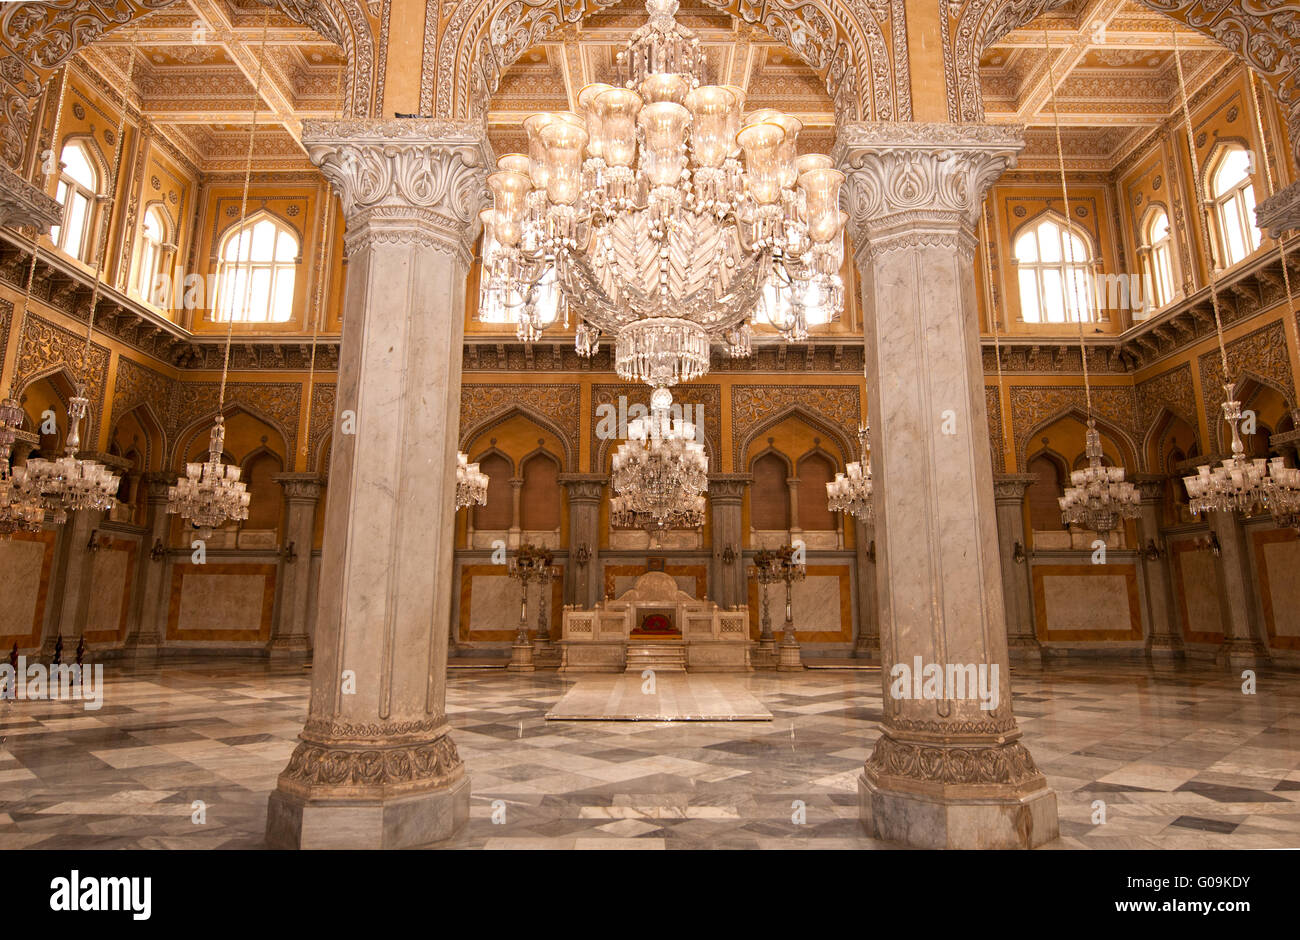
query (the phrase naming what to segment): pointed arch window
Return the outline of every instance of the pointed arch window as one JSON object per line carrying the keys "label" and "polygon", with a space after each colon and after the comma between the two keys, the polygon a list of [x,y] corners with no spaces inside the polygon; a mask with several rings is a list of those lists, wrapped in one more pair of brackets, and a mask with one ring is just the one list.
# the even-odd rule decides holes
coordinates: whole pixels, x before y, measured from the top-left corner
{"label": "pointed arch window", "polygon": [[58,248],[81,261],[89,263],[93,245],[93,225],[100,182],[100,172],[85,144],[79,141],[70,141],[63,149],[60,158],[61,167],[55,200],[62,206],[62,215],[59,224],[51,228],[50,238]]}
{"label": "pointed arch window", "polygon": [[292,319],[295,281],[300,245],[298,238],[287,226],[268,214],[253,216],[247,223],[227,231],[220,244],[214,319],[221,322],[272,323],[287,322]]}
{"label": "pointed arch window", "polygon": [[1233,145],[1224,147],[1213,163],[1210,175],[1210,197],[1213,204],[1223,267],[1230,267],[1243,260],[1260,247],[1262,241],[1261,232],[1254,226],[1255,198],[1251,174],[1252,166],[1251,156],[1243,147]]}
{"label": "pointed arch window", "polygon": [[1025,322],[1046,323],[1061,323],[1094,320],[1094,256],[1091,245],[1077,231],[1067,232],[1064,220],[1050,215],[1028,225],[1014,241],[1014,255],[1017,260],[1022,318]]}
{"label": "pointed arch window", "polygon": [[1147,310],[1159,309],[1171,302],[1175,295],[1172,253],[1172,239],[1168,215],[1162,208],[1153,207],[1147,214],[1142,227],[1140,253],[1147,297],[1150,303],[1146,305]]}

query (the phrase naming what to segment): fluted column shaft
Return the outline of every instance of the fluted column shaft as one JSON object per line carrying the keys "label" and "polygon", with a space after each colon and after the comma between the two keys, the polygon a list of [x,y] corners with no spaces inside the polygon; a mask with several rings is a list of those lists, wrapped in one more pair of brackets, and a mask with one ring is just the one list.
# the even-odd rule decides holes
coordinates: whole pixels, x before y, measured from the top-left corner
{"label": "fluted column shaft", "polygon": [[747,603],[743,555],[742,507],[745,488],[753,479],[745,474],[712,474],[708,486],[712,543],[710,589],[711,599],[721,607],[726,608]]}
{"label": "fluted column shaft", "polygon": [[1184,647],[1176,619],[1168,554],[1159,528],[1167,478],[1157,474],[1135,474],[1132,480],[1139,490],[1141,500],[1137,522],[1138,544],[1144,583],[1150,629],[1146,644],[1148,653],[1152,656],[1178,658],[1184,656]]}
{"label": "fluted column shaft", "polygon": [[877,663],[880,658],[880,636],[878,616],[876,583],[877,568],[871,554],[875,535],[875,526],[854,518],[855,531],[858,595],[858,629],[855,645],[855,655]]}
{"label": "fluted column shaft", "polygon": [[1219,544],[1219,598],[1224,634],[1223,642],[1216,654],[1216,661],[1230,669],[1247,668],[1266,663],[1269,659],[1266,647],[1262,643],[1252,595],[1253,586],[1244,525],[1240,516],[1233,512],[1211,512],[1209,516],[1209,525]]}
{"label": "fluted column shaft", "polygon": [[[1041,662],[1041,648],[1035,633],[1031,595],[1030,569],[1027,554],[1028,541],[1025,529],[1024,499],[1027,488],[1038,478],[1032,474],[995,474],[994,487],[1006,623],[1008,650],[1011,661]],[[1020,558],[1016,561],[1017,545],[1020,549]]]}
{"label": "fluted column shaft", "polygon": [[599,511],[606,477],[598,474],[568,474],[560,477],[560,483],[566,487],[570,514],[569,535],[569,561],[565,568],[565,601],[590,610],[602,599],[599,518]]}
{"label": "fluted column shaft", "polygon": [[281,592],[279,614],[269,648],[272,657],[304,658],[310,650],[308,630],[312,555],[317,507],[323,486],[323,477],[314,473],[283,473],[272,477],[284,490],[286,505],[282,542],[285,547],[293,546],[293,560],[282,556],[280,564]]}
{"label": "fluted column shaft", "polygon": [[152,557],[156,546],[165,551],[168,546],[171,518],[166,511],[169,486],[175,483],[177,475],[164,471],[147,473],[141,482],[148,487],[147,503],[149,532],[143,548],[144,553],[139,562],[142,568],[138,605],[132,628],[126,639],[125,646],[144,656],[156,652],[162,640],[167,610],[166,597],[167,554]]}
{"label": "fluted column shaft", "polygon": [[397,847],[431,843],[447,837],[468,817],[468,783],[444,713],[448,624],[452,584],[455,474],[465,287],[488,153],[481,127],[425,119],[306,123],[303,138],[307,151],[339,194],[346,223],[348,264],[335,416],[355,416],[355,435],[336,430],[331,451],[311,696],[307,724],[270,800],[267,834],[272,847]]}
{"label": "fluted column shaft", "polygon": [[[872,404],[871,440],[876,493],[877,585],[884,692],[882,731],[859,782],[863,824],[878,838],[927,847],[1010,847],[1042,844],[1057,835],[1055,798],[1022,742],[1011,708],[1005,621],[980,347],[974,257],[976,223],[985,191],[1014,160],[1023,145],[1018,127],[883,123],[843,125],[836,147],[837,162],[848,177],[846,194],[863,294],[868,399]],[[957,689],[957,674],[980,673],[986,694]],[[942,682],[927,694],[916,668],[939,671]]]}

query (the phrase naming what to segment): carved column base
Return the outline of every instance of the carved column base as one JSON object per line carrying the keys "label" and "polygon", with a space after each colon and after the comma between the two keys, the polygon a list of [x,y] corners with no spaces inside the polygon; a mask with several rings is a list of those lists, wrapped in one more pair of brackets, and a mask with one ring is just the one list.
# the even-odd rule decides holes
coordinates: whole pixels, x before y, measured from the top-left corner
{"label": "carved column base", "polygon": [[506,670],[513,672],[535,672],[534,652],[532,644],[527,642],[517,642],[512,645],[511,659]]}
{"label": "carved column base", "polygon": [[1146,651],[1148,656],[1154,659],[1183,659],[1185,655],[1185,650],[1182,638],[1176,635],[1164,635],[1152,636],[1148,639]]}
{"label": "carved column base", "polygon": [[1245,638],[1232,638],[1224,641],[1215,653],[1215,664],[1229,669],[1250,668],[1269,664],[1271,658],[1266,648],[1259,642]]}
{"label": "carved column base", "polygon": [[137,632],[128,636],[123,644],[123,650],[127,656],[136,660],[148,660],[158,658],[162,637],[156,632],[150,631],[148,632]]}
{"label": "carved column base", "polygon": [[1036,637],[1021,635],[1011,635],[1007,637],[1009,661],[1013,664],[1041,664],[1043,660],[1043,649]]}
{"label": "carved column base", "polygon": [[361,727],[333,726],[327,729],[310,722],[268,802],[267,847],[275,849],[369,849],[418,847],[445,840],[468,820],[470,786],[446,723],[429,730],[402,725]]}
{"label": "carved column base", "polygon": [[880,639],[878,634],[859,635],[855,644],[854,657],[877,663],[881,662]]}
{"label": "carved column base", "polygon": [[795,636],[793,625],[787,622],[782,643],[777,648],[777,671],[800,671],[804,669],[801,658],[801,649]]}
{"label": "carved column base", "polygon": [[273,661],[302,661],[311,658],[311,648],[309,638],[305,635],[286,635],[274,637],[268,646],[269,657]]}
{"label": "carved column base", "polygon": [[999,744],[985,736],[930,736],[898,740],[887,730],[878,740],[858,782],[860,818],[871,837],[919,848],[976,849],[1033,848],[1059,837],[1056,797],[1015,732]]}
{"label": "carved column base", "polygon": [[533,663],[536,668],[558,668],[562,657],[561,651],[554,641],[549,638],[534,638],[532,646]]}

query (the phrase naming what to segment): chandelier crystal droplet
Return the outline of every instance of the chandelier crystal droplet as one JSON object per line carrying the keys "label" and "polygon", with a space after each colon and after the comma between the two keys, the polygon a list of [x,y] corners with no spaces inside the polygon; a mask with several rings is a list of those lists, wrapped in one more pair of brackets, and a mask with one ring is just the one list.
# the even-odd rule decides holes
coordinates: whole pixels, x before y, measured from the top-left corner
{"label": "chandelier crystal droplet", "polygon": [[1063,524],[1076,526],[1096,532],[1104,539],[1107,534],[1118,528],[1122,520],[1136,518],[1139,512],[1140,493],[1132,483],[1125,480],[1125,469],[1121,466],[1106,466],[1103,462],[1103,450],[1099,433],[1096,429],[1094,420],[1088,419],[1085,451],[1089,466],[1071,473],[1069,485],[1058,500]]}
{"label": "chandelier crystal droplet", "polygon": [[610,520],[613,526],[623,528],[641,528],[654,531],[672,528],[700,528],[705,518],[705,492],[708,481],[708,459],[695,424],[672,414],[672,397],[667,388],[659,388],[652,393],[650,414],[628,422],[628,439],[619,446],[612,459]]}
{"label": "chandelier crystal droplet", "polygon": [[481,506],[486,505],[489,479],[485,473],[481,472],[479,463],[469,463],[467,454],[458,451],[456,469],[456,505],[458,509],[476,505]]}
{"label": "chandelier crystal droplet", "polygon": [[229,521],[247,520],[250,496],[240,479],[241,469],[238,465],[222,463],[225,431],[223,415],[218,414],[210,434],[208,462],[186,464],[186,474],[168,489],[167,512],[180,515],[198,529],[198,537],[205,540],[211,537],[213,530]]}
{"label": "chandelier crystal droplet", "polygon": [[552,324],[567,322],[570,305],[581,315],[574,346],[581,356],[594,356],[601,332],[613,335],[615,368],[621,378],[664,388],[705,375],[714,342],[732,357],[750,355],[749,319],[756,313],[790,341],[805,341],[809,324],[837,320],[843,309],[843,230],[846,217],[838,207],[844,176],[826,155],[798,153],[799,120],[768,108],[742,117],[745,91],[735,86],[705,84],[706,58],[697,37],[674,20],[677,2],[647,2],[650,20],[636,31],[616,59],[622,85],[585,85],[577,99],[581,113],[536,113],[523,122],[529,153],[503,155],[488,180],[494,205],[480,214],[485,230],[480,310],[484,319],[514,319],[519,340],[532,343]]}
{"label": "chandelier crystal droplet", "polygon": [[832,512],[843,512],[869,525],[874,523],[873,484],[871,465],[867,442],[869,428],[861,426],[858,433],[860,461],[847,463],[845,472],[837,473],[834,480],[826,484],[828,507]]}

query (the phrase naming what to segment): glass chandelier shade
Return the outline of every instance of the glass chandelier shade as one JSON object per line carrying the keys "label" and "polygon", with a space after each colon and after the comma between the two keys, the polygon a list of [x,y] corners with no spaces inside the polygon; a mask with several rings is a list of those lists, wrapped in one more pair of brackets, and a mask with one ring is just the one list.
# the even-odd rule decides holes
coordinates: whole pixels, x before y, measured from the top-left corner
{"label": "glass chandelier shade", "polygon": [[578,93],[578,113],[535,114],[523,121],[529,152],[503,156],[488,182],[494,206],[481,216],[485,229],[480,306],[493,320],[514,319],[520,341],[534,342],[548,325],[567,320],[569,305],[582,313],[574,348],[584,357],[595,354],[599,332],[613,335],[615,369],[622,379],[665,388],[707,373],[710,345],[719,343],[731,357],[750,354],[748,321],[756,311],[790,341],[806,340],[808,323],[835,320],[843,310],[843,214],[838,207],[843,177],[824,155],[796,155],[800,121],[770,108],[743,117],[744,92],[736,87],[704,83],[705,59],[698,38],[675,22],[676,0],[649,0],[650,21],[635,32],[617,59],[622,85],[592,83]]}
{"label": "glass chandelier shade", "polygon": [[458,451],[456,470],[456,505],[458,509],[475,505],[480,506],[486,505],[489,479],[485,473],[481,472],[479,463],[469,463],[467,454]]}
{"label": "glass chandelier shade", "polygon": [[828,507],[832,512],[842,512],[854,517],[866,524],[874,523],[873,485],[871,465],[867,444],[868,428],[862,425],[859,430],[860,461],[847,463],[845,473],[837,473],[834,480],[826,484]]}
{"label": "glass chandelier shade", "polygon": [[185,476],[168,488],[167,512],[179,515],[196,528],[201,539],[210,538],[214,529],[232,521],[247,520],[250,496],[244,483],[240,481],[240,467],[222,462],[225,432],[223,415],[218,414],[210,433],[209,456],[207,461],[187,463]]}
{"label": "glass chandelier shade", "polygon": [[21,427],[23,413],[19,402],[13,398],[0,399],[0,539],[18,532],[40,532],[45,518],[45,508],[39,490],[30,484],[25,466],[11,467],[12,446]]}
{"label": "glass chandelier shade", "polygon": [[1105,466],[1102,461],[1103,453],[1100,437],[1093,419],[1089,419],[1086,437],[1087,468],[1071,472],[1070,485],[1058,500],[1063,524],[1076,526],[1096,532],[1103,537],[1117,528],[1124,519],[1136,518],[1139,512],[1140,494],[1133,484],[1125,480],[1125,469],[1121,466]]}
{"label": "glass chandelier shade", "polygon": [[619,446],[612,459],[611,484],[614,492],[610,507],[611,525],[622,528],[644,528],[650,530],[673,528],[699,528],[704,524],[708,463],[704,445],[697,440],[697,428],[692,422],[672,417],[672,394],[664,387],[652,393],[650,414],[629,421],[627,440]]}
{"label": "glass chandelier shade", "polygon": [[75,456],[80,446],[80,425],[87,412],[88,400],[80,392],[68,401],[68,426],[64,455],[53,459],[29,457],[25,466],[26,484],[40,493],[46,509],[47,519],[55,524],[66,522],[68,512],[83,510],[107,511],[113,508],[121,479],[109,468],[92,459],[81,459]]}
{"label": "glass chandelier shade", "polygon": [[1184,482],[1189,498],[1189,509],[1195,515],[1206,512],[1239,512],[1249,516],[1267,510],[1279,526],[1300,528],[1300,470],[1286,467],[1281,457],[1247,459],[1239,427],[1243,415],[1241,404],[1235,397],[1235,382],[1224,386],[1227,398],[1223,405],[1224,417],[1232,432],[1231,456],[1216,467],[1207,465],[1199,467],[1197,475],[1185,477]]}

